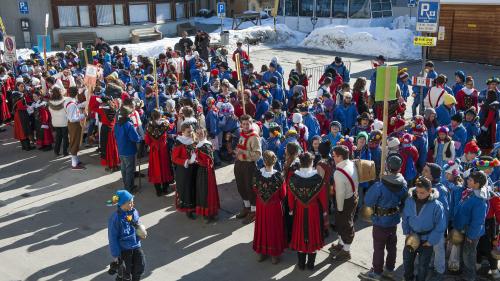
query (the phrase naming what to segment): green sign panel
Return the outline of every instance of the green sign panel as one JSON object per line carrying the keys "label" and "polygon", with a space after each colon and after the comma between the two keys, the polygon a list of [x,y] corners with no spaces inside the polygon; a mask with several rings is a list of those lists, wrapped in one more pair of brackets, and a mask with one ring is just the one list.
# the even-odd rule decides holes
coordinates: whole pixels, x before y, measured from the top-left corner
{"label": "green sign panel", "polygon": [[375,101],[384,101],[385,90],[389,90],[388,96],[388,100],[396,100],[396,90],[398,71],[398,66],[380,66],[375,70],[377,71],[376,78],[376,86]]}

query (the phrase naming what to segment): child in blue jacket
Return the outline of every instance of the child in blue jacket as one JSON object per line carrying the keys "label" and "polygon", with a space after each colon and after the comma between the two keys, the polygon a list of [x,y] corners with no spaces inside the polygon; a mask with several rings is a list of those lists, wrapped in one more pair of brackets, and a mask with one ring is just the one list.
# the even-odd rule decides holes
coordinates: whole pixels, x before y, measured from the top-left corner
{"label": "child in blue jacket", "polygon": [[487,181],[487,177],[485,173],[481,171],[473,171],[469,176],[467,180],[467,189],[462,196],[462,198],[456,207],[454,218],[454,228],[465,233],[465,240],[463,246],[462,256],[463,262],[463,276],[465,280],[476,280],[476,267],[475,267],[477,252],[477,247],[479,239],[485,232],[485,221],[488,205],[488,191],[486,185]]}
{"label": "child in blue jacket", "polygon": [[343,103],[335,108],[333,120],[338,121],[341,123],[343,131],[342,132],[344,135],[349,133],[355,124],[358,114],[356,106],[352,101],[352,94],[346,92],[344,94]]}
{"label": "child in blue jacket", "polygon": [[108,205],[118,205],[117,210],[111,216],[108,221],[108,238],[110,251],[113,258],[113,263],[119,264],[124,269],[118,272],[120,280],[139,280],[144,271],[145,265],[145,257],[141,245],[141,239],[138,235],[137,229],[139,226],[139,213],[134,207],[133,195],[125,190],[118,190],[112,200],[108,201]]}
{"label": "child in blue jacket", "polygon": [[480,132],[480,127],[479,118],[476,111],[475,107],[471,107],[471,108],[465,111],[465,119],[463,123],[464,128],[465,127],[467,134],[467,138],[466,143],[470,142],[473,138],[477,138],[479,136]]}
{"label": "child in blue jacket", "polygon": [[454,142],[455,150],[455,157],[457,158],[461,157],[464,153],[464,149],[465,145],[467,142],[467,132],[464,126],[462,125],[463,117],[461,113],[458,113],[451,117],[451,124],[449,127],[450,131],[449,134]]}
{"label": "child in blue jacket", "polygon": [[418,267],[416,281],[423,281],[426,279],[428,270],[433,252],[433,246],[438,244],[443,240],[445,231],[447,226],[442,204],[437,200],[439,196],[439,192],[433,189],[430,181],[424,177],[419,177],[416,181],[415,188],[410,189],[409,196],[405,202],[402,214],[402,227],[404,235],[419,235],[420,246],[414,251],[408,247],[404,248],[403,252],[404,280],[415,280],[414,269],[415,260],[418,254]]}
{"label": "child in blue jacket", "polygon": [[331,149],[337,145],[337,144],[343,136],[341,132],[342,130],[342,125],[337,121],[332,121],[329,128],[330,132],[322,137],[324,143],[327,139],[330,143]]}
{"label": "child in blue jacket", "polygon": [[309,111],[309,110],[308,106],[300,106],[300,112],[302,116],[303,122],[303,124],[307,127],[308,131],[308,138],[307,140],[309,143],[312,142],[313,137],[317,136],[321,136],[320,127],[319,123],[315,116],[312,115]]}
{"label": "child in blue jacket", "polygon": [[449,94],[445,94],[444,97],[444,103],[437,107],[436,110],[436,118],[440,126],[446,126],[450,125],[451,121],[451,117],[455,115],[456,113],[455,107],[456,101],[454,97]]}

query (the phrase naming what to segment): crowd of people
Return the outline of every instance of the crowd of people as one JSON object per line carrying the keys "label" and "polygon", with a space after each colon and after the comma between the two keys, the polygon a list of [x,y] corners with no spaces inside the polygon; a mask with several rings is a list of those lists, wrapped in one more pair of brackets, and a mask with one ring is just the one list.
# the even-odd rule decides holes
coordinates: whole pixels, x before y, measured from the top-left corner
{"label": "crowd of people", "polygon": [[[109,222],[109,241],[112,255],[123,268],[120,277],[124,280],[139,280],[145,264],[137,229],[139,215],[133,204],[133,194],[138,191],[134,178],[141,176],[135,161],[149,157],[148,182],[153,184],[157,197],[175,191],[175,207],[190,219],[203,217],[207,223],[215,221],[220,207],[215,168],[224,163],[233,163],[237,188],[242,200],[242,210],[235,216],[245,224],[255,222],[253,248],[260,263],[269,257],[275,265],[286,248],[296,251],[299,270],[314,269],[316,252],[325,246],[325,237],[334,230],[340,239],[329,248],[333,261],[345,261],[351,258],[350,247],[355,239],[354,222],[368,210],[373,226],[373,268],[359,277],[368,280],[379,280],[383,277],[394,278],[396,256],[397,228],[400,222],[407,242],[403,252],[404,280],[425,280],[432,264],[434,280],[441,280],[445,271],[461,273],[464,280],[476,280],[476,265],[487,262],[493,278],[500,278],[495,257],[500,210],[496,181],[500,178],[498,134],[500,94],[497,77],[489,78],[483,91],[476,90],[473,77],[459,70],[455,74],[455,83],[450,87],[446,76],[437,72],[430,61],[425,64],[425,75],[433,80],[432,87],[411,86],[407,69],[399,69],[396,99],[389,102],[386,144],[382,144],[383,113],[382,102],[375,102],[376,67],[387,65],[383,55],[376,58],[369,88],[365,77],[357,77],[351,88],[349,70],[339,56],[326,67],[318,88],[313,90],[299,60],[285,81],[285,73],[277,57],[256,69],[240,41],[231,55],[226,48],[209,48],[210,36],[199,30],[194,43],[185,33],[174,48],[169,47],[154,59],[130,56],[124,48],[112,47],[99,37],[90,53],[89,62],[98,68],[97,83],[90,85],[85,80],[86,66],[80,54],[86,51],[67,46],[66,50],[44,60],[35,47],[29,59],[20,59],[14,67],[0,66],[1,95],[0,116],[2,123],[13,125],[14,137],[20,142],[22,150],[52,151],[56,157],[71,155],[71,170],[86,170],[78,155],[80,148],[97,146],[101,164],[108,172],[121,171],[124,189],[117,192],[110,204],[119,205]],[[363,181],[356,160],[373,161],[377,178]],[[411,120],[404,117],[409,96],[413,96]],[[241,67],[241,78],[230,66],[236,64]],[[380,173],[382,159],[386,159],[384,172]],[[382,145],[387,145],[387,155],[382,155]],[[461,237],[463,242],[451,243]]]}

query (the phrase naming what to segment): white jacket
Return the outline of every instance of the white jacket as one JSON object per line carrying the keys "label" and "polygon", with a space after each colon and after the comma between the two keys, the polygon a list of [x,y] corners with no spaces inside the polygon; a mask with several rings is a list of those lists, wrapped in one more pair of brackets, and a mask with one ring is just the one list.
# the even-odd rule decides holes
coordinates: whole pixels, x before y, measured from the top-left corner
{"label": "white jacket", "polygon": [[433,86],[429,91],[427,95],[424,99],[424,104],[426,108],[433,108],[435,109],[440,105],[444,103],[444,95],[446,94],[446,90],[441,87],[435,86]]}
{"label": "white jacket", "polygon": [[49,110],[51,114],[51,118],[53,127],[66,127],[68,122],[67,119],[66,115],[66,111],[64,107],[65,105],[66,98],[57,101],[49,100],[48,104]]}
{"label": "white jacket", "polygon": [[350,175],[354,183],[355,193],[353,192],[351,183],[345,175],[341,172],[337,170],[334,173],[335,194],[337,206],[337,211],[343,211],[344,204],[344,200],[351,198],[354,194],[358,192],[358,186],[359,184],[358,179],[357,170],[353,161],[347,159],[337,164],[336,167],[342,169],[349,175]]}

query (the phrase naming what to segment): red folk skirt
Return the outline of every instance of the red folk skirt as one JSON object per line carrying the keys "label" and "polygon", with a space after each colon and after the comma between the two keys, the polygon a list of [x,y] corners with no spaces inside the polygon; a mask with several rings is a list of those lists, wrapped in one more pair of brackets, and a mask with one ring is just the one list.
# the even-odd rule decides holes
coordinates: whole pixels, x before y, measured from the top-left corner
{"label": "red folk skirt", "polygon": [[[304,205],[297,200],[294,212],[293,221],[292,237],[289,245],[290,249],[300,252],[307,253],[313,253],[320,249],[324,246],[323,231],[323,226],[321,222],[320,216],[322,216],[318,203],[314,202],[310,202],[308,206]],[[307,208],[307,222],[305,219],[306,210]],[[303,225],[306,221],[308,225]]]}
{"label": "red folk skirt", "polygon": [[253,248],[256,253],[272,256],[280,256],[283,252],[287,245],[285,230],[282,204],[279,195],[279,190],[269,199],[267,203],[257,196],[256,205],[256,216],[254,232]]}

